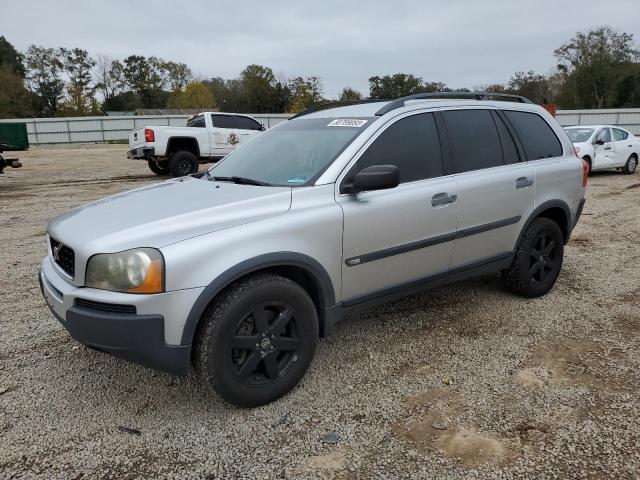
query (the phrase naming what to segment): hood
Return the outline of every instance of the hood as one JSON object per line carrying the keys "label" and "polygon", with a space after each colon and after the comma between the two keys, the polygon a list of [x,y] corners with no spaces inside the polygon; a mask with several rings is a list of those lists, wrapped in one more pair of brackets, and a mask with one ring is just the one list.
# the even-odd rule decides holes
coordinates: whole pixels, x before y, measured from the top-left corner
{"label": "hood", "polygon": [[196,236],[277,215],[287,212],[291,204],[291,187],[265,187],[210,181],[189,176],[114,195],[72,210],[53,219],[48,225],[47,233],[63,243],[88,255],[101,252],[110,253],[138,247],[160,247]]}

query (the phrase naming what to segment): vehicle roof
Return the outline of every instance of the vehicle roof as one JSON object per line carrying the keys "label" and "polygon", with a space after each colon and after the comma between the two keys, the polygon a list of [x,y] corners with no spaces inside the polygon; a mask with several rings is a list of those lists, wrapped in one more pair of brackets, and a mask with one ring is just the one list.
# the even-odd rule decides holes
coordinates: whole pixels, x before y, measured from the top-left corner
{"label": "vehicle roof", "polygon": [[[505,101],[462,99],[422,99],[420,100],[408,100],[405,106],[391,111],[398,113],[411,110],[418,108],[441,108],[454,106],[459,107],[490,106],[498,108],[515,110],[538,111],[542,107],[533,104]],[[310,113],[300,117],[300,119],[311,118],[334,118],[357,117],[374,117],[376,113],[391,102],[389,101],[382,101],[380,102],[373,102],[330,108]]]}
{"label": "vehicle roof", "polygon": [[624,130],[627,130],[623,127],[617,126],[616,125],[604,124],[600,124],[596,125],[574,125],[562,127],[566,129],[571,128],[589,128],[593,129],[605,127],[616,128]]}

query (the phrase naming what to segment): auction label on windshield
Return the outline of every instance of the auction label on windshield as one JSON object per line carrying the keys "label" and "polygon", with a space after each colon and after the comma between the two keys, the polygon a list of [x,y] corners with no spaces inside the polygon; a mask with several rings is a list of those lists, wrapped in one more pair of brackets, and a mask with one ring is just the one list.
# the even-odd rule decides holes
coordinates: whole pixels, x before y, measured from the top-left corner
{"label": "auction label on windshield", "polygon": [[367,120],[357,119],[336,119],[331,122],[326,126],[331,127],[361,127],[368,122]]}

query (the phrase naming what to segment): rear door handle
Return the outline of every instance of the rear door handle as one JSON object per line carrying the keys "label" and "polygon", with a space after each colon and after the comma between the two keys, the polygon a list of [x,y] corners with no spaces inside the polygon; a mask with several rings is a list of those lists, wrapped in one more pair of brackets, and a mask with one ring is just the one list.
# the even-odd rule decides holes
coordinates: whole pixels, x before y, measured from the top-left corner
{"label": "rear door handle", "polygon": [[457,200],[457,195],[453,194],[450,194],[446,192],[442,192],[435,195],[431,198],[431,203],[433,207],[450,204]]}
{"label": "rear door handle", "polygon": [[534,181],[533,180],[526,177],[521,177],[516,180],[516,188],[519,189],[525,188],[533,185]]}

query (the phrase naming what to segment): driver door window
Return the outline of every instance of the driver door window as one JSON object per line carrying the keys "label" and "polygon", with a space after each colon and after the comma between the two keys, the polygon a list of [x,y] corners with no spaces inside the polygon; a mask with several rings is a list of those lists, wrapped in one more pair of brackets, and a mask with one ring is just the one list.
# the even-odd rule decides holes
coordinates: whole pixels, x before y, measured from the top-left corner
{"label": "driver door window", "polygon": [[443,172],[442,154],[436,124],[432,113],[415,115],[404,118],[396,122],[386,129],[362,155],[348,177],[350,182],[357,172],[370,166],[391,164],[398,166],[400,173],[400,183],[404,183],[442,176]]}

